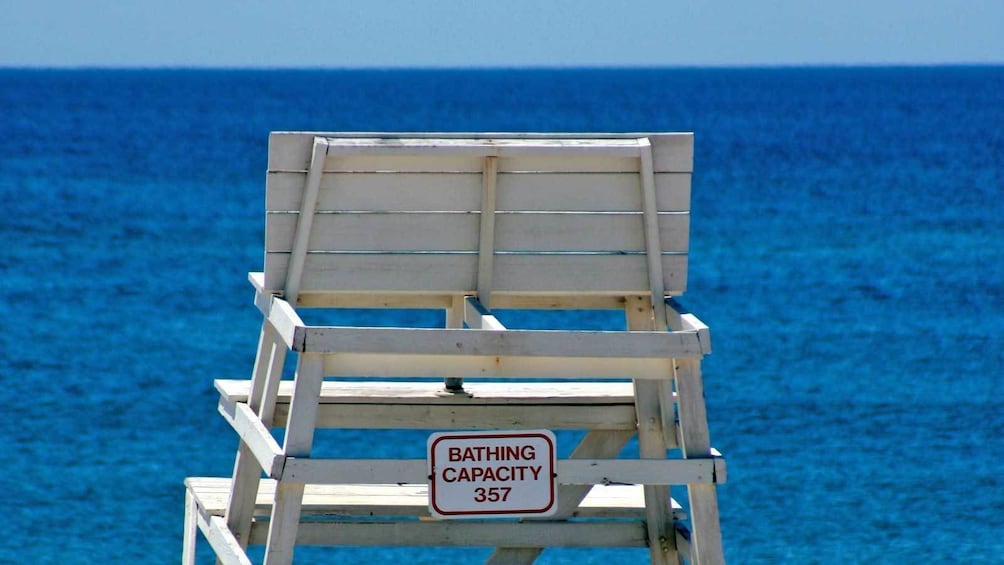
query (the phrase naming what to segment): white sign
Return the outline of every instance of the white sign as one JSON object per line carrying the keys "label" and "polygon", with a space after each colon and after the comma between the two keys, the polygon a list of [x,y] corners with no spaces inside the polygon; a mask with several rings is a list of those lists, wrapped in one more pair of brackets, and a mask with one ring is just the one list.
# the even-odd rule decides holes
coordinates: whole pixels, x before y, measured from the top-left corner
{"label": "white sign", "polygon": [[428,440],[428,464],[430,480],[430,513],[438,518],[551,516],[557,511],[556,441],[553,433],[547,430],[499,432],[446,432],[432,434]]}

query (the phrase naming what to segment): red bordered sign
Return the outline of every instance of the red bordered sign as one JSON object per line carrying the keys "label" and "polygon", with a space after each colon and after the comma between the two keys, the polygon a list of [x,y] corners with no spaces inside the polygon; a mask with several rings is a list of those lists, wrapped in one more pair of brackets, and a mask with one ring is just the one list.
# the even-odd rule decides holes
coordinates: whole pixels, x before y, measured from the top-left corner
{"label": "red bordered sign", "polygon": [[549,430],[507,432],[446,432],[432,434],[428,440],[428,466],[430,481],[430,512],[436,518],[551,516],[557,511],[556,439]]}

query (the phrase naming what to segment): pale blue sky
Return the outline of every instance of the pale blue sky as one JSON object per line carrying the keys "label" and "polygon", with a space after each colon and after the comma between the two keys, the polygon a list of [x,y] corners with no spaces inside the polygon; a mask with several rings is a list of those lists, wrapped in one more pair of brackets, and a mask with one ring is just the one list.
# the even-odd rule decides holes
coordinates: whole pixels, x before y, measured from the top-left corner
{"label": "pale blue sky", "polygon": [[660,1],[568,0],[424,1],[359,0],[353,1],[164,0],[154,1],[103,0],[0,0],[0,66],[369,67],[628,66],[1004,63],[1004,0],[784,0]]}

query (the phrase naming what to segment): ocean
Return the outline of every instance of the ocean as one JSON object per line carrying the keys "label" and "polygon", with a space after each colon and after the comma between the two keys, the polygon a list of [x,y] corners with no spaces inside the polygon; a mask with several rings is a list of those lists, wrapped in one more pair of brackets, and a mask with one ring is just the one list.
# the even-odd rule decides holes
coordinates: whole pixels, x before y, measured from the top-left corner
{"label": "ocean", "polygon": [[[1004,66],[944,67],[489,70],[0,70],[0,398],[5,406],[0,488],[7,498],[0,563],[173,563],[180,560],[185,476],[230,476],[237,439],[217,412],[213,378],[245,378],[251,371],[260,321],[245,274],[262,268],[264,179],[268,132],[277,130],[344,131],[694,131],[696,143],[688,291],[681,301],[711,327],[714,351],[703,366],[712,441],[728,458],[728,482],[718,489],[724,542],[729,563],[1004,563],[1004,87]],[[347,549],[297,552],[298,562],[467,563],[483,558],[488,550]],[[647,552],[547,550],[539,563],[638,563]],[[401,431],[378,450],[423,457],[425,434]],[[599,315],[557,322],[603,327],[611,321]],[[436,313],[383,321],[436,325]],[[348,435],[345,445],[369,444],[365,435]],[[556,322],[544,312],[527,324]],[[203,542],[200,563],[213,562]]]}

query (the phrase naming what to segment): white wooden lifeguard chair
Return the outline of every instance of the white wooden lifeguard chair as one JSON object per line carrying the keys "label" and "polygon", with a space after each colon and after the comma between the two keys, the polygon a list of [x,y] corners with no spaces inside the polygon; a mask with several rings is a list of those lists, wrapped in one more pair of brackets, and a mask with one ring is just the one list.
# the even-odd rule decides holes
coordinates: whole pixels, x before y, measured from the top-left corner
{"label": "white wooden lifeguard chair", "polygon": [[[245,548],[264,544],[266,565],[290,564],[295,545],[495,546],[488,563],[530,563],[547,547],[648,547],[651,563],[723,563],[716,486],[725,480],[725,463],[709,441],[700,360],[710,352],[709,329],[675,302],[686,282],[693,139],[691,134],[399,134],[275,133],[270,136],[264,272],[249,275],[264,320],[252,379],[217,381],[220,411],[241,438],[232,478],[188,478],[183,563],[194,564],[197,532],[201,530],[222,563],[250,563]],[[446,519],[430,515],[429,489],[435,471],[425,459],[336,459],[312,457],[315,428],[470,430],[586,430],[569,457],[557,461],[554,515],[521,519]],[[627,331],[509,330],[492,314],[503,309],[617,309],[625,312]],[[445,329],[308,326],[300,315],[319,308],[414,308],[446,310]],[[683,507],[670,497],[669,485],[685,485],[689,500]],[[289,351],[297,353],[294,379],[282,379]],[[637,435],[639,457],[624,457],[620,452]],[[285,428],[280,445],[271,429]]]}

